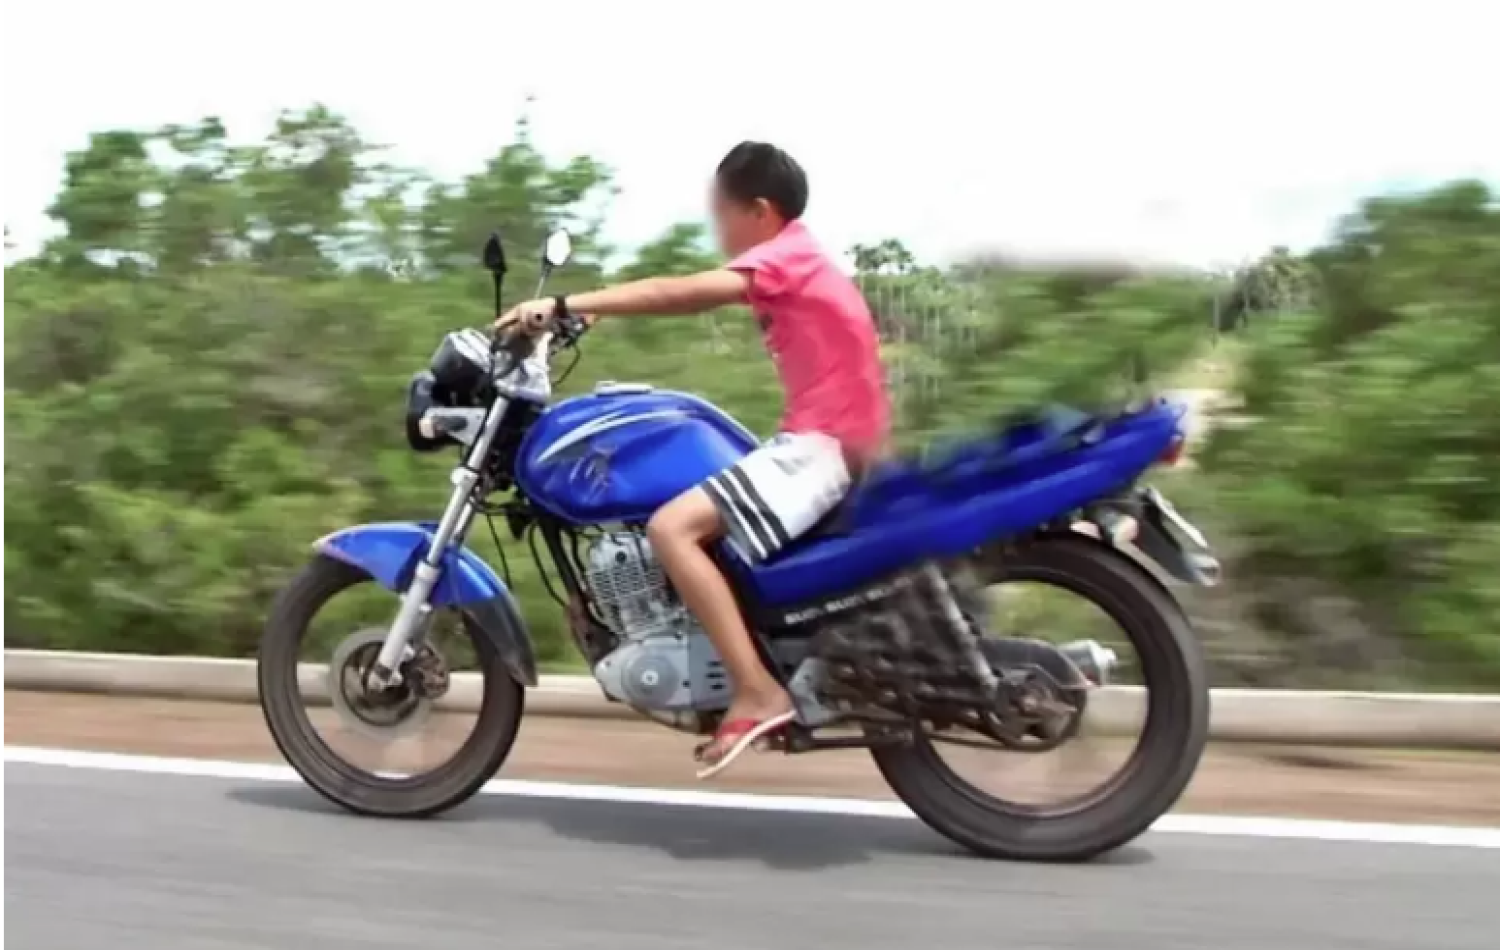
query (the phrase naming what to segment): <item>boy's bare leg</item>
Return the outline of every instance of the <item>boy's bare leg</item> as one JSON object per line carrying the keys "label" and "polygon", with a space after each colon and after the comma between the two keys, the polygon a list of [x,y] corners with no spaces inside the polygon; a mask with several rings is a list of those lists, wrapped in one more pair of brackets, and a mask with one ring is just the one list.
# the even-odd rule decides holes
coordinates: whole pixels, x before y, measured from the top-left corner
{"label": "boy's bare leg", "polygon": [[[734,685],[735,694],[724,721],[743,719],[761,721],[794,709],[790,696],[765,667],[760,658],[729,583],[703,547],[723,535],[724,527],[719,511],[704,489],[695,487],[661,508],[648,523],[648,536],[654,552],[689,610],[693,613],[716,648]],[[728,750],[715,741],[703,751],[704,761],[714,762]]]}

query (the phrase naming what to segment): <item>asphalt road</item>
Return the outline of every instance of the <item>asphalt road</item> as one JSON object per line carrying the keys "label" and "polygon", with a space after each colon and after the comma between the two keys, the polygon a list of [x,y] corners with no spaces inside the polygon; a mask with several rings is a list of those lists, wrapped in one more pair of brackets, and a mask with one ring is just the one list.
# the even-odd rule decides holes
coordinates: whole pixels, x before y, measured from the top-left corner
{"label": "asphalt road", "polygon": [[300,785],[61,768],[10,762],[5,767],[6,943],[23,950],[297,948],[334,950],[394,947],[654,950],[945,947],[1242,950],[1449,950],[1495,947],[1500,928],[1500,850],[1153,834],[1105,861],[1087,866],[1040,867],[987,862],[967,857],[914,821],[486,796],[440,820],[417,823],[374,822],[336,813]]}

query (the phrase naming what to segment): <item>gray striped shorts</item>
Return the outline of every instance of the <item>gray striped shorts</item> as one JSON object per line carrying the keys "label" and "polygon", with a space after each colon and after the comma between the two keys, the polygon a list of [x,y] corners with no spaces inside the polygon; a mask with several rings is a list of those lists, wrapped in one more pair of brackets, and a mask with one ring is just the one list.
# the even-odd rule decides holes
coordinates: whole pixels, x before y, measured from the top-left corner
{"label": "gray striped shorts", "polygon": [[837,505],[850,488],[850,475],[840,443],[832,437],[816,433],[781,433],[728,468],[708,479],[703,486],[719,510],[731,542],[752,562],[765,561],[811,528]]}

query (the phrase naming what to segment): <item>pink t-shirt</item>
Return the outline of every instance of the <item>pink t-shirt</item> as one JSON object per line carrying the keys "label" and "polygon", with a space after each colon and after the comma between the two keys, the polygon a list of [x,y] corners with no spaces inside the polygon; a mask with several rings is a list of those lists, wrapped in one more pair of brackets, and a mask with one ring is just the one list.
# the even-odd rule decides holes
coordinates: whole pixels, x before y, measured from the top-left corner
{"label": "pink t-shirt", "polygon": [[866,460],[881,450],[889,433],[890,411],[880,359],[877,333],[864,298],[850,278],[840,270],[801,223],[794,220],[775,237],[745,252],[726,266],[750,277],[748,300],[760,324],[766,345],[775,362],[787,397],[780,431],[822,433],[836,438],[855,459]]}

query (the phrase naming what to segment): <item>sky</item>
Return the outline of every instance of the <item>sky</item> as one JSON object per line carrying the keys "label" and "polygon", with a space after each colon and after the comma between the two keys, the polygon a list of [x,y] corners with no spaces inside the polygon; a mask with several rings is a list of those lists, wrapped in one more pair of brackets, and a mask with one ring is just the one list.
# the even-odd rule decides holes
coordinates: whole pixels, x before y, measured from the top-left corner
{"label": "sky", "polygon": [[1042,258],[1113,258],[1207,266],[1242,263],[1274,244],[1316,243],[1362,196],[1470,175],[1500,183],[1499,16],[1480,1],[1245,2],[934,0],[753,0],[550,0],[546,2],[274,0],[229,5],[177,0],[7,0],[4,10],[3,218],[23,254],[50,234],[45,209],[60,185],[63,156],[106,127],[146,128],[218,115],[237,139],[253,141],[268,131],[278,111],[321,102],[348,116],[369,139],[389,145],[391,158],[451,179],[473,171],[507,141],[529,95],[536,143],[552,157],[589,153],[615,168],[622,192],[611,207],[607,236],[626,248],[647,241],[678,220],[701,220],[707,179],[721,154],[742,138],[762,138],[784,146],[806,166],[813,189],[806,222],[833,250],[896,235],[926,261],[990,252]]}

